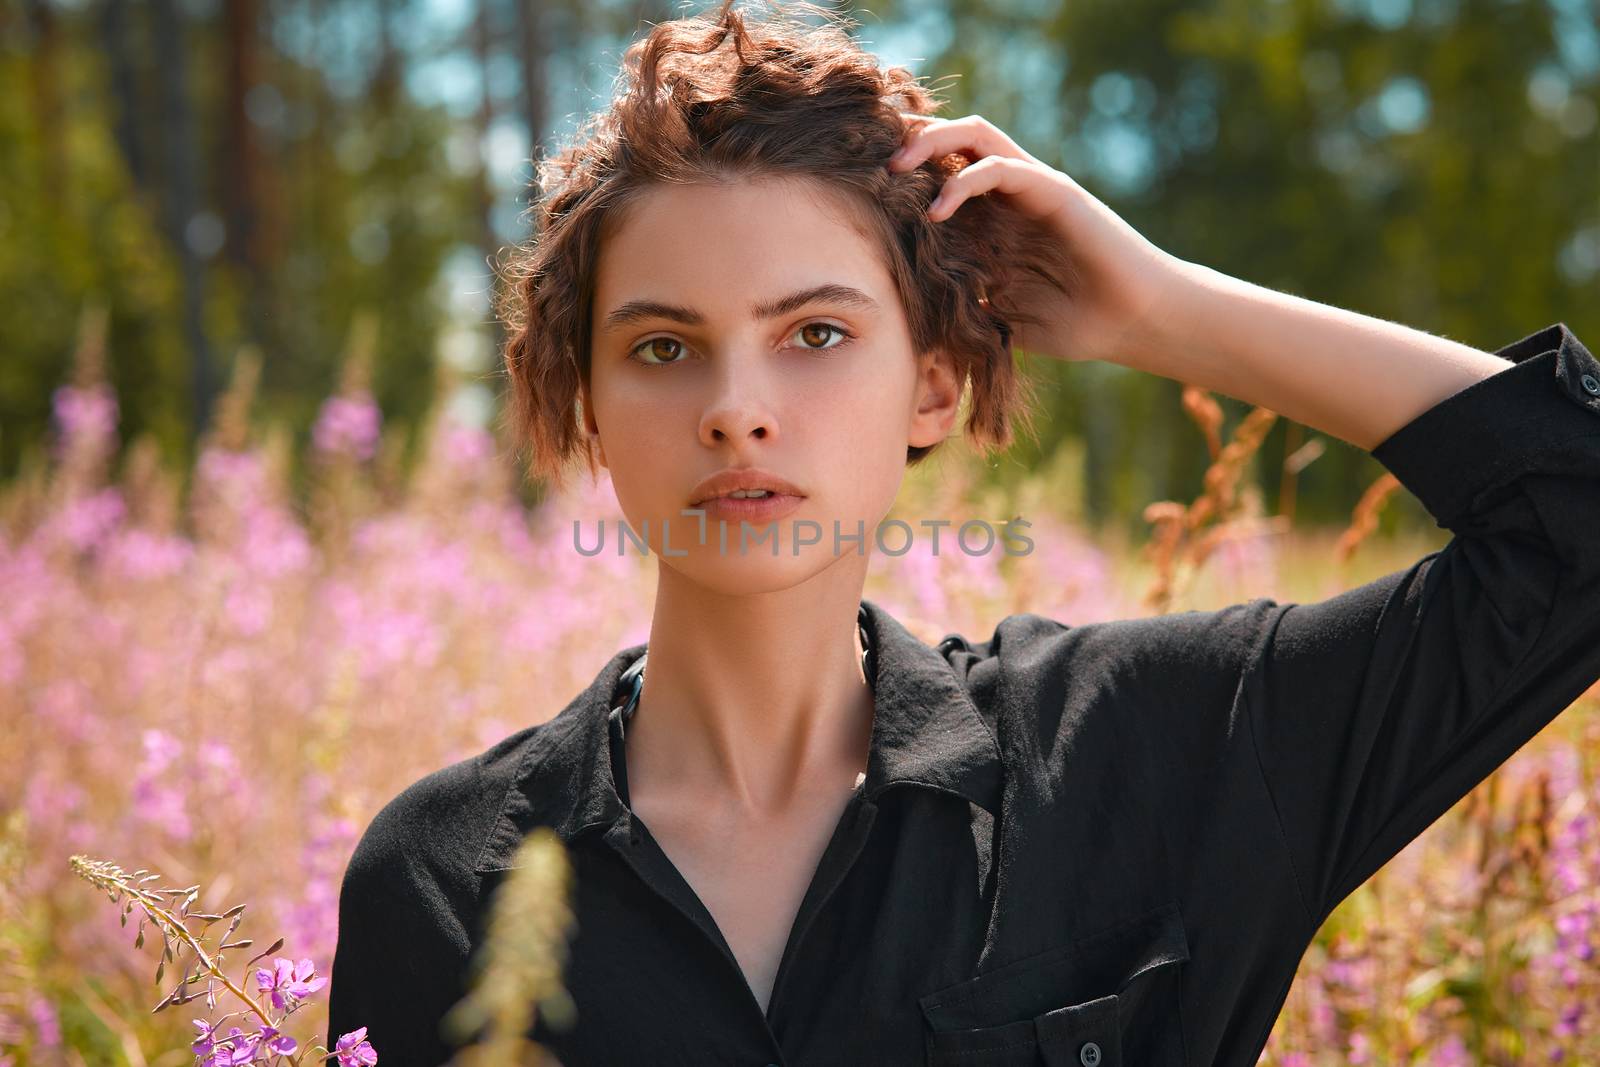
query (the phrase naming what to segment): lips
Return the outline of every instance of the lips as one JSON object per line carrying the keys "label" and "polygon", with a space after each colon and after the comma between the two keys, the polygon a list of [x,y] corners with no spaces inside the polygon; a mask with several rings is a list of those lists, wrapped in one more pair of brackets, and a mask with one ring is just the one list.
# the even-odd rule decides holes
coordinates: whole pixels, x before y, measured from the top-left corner
{"label": "lips", "polygon": [[741,500],[730,495],[736,492],[765,490],[772,497],[803,498],[806,494],[792,483],[773,473],[759,468],[748,467],[744,468],[728,468],[702,481],[691,494],[691,507],[697,507],[714,500]]}
{"label": "lips", "polygon": [[702,502],[699,506],[710,520],[731,523],[749,522],[758,526],[776,521],[794,512],[804,501],[804,497],[780,493],[774,493],[762,497],[742,498],[727,496],[712,497]]}

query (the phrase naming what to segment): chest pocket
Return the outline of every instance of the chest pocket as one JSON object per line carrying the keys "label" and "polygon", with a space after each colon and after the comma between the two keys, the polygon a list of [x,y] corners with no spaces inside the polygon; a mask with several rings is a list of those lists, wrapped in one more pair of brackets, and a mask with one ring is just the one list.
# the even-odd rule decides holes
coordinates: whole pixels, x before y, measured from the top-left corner
{"label": "chest pocket", "polygon": [[929,1029],[926,1033],[927,1064],[931,1067],[1080,1067],[1187,1067],[1180,1011],[1180,975],[1190,954],[1178,904],[1171,902],[1065,945],[1043,951],[918,999]]}

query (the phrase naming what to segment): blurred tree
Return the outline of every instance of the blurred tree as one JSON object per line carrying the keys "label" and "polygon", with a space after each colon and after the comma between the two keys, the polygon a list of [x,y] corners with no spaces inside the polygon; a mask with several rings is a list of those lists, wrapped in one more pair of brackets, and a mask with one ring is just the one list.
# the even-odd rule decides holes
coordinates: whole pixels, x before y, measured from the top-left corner
{"label": "blurred tree", "polygon": [[260,45],[261,0],[224,0],[223,17],[226,50],[225,77],[220,120],[222,150],[219,168],[226,240],[222,252],[247,281],[246,320],[242,330],[251,340],[259,342],[266,332],[266,320],[270,316],[273,250],[268,245],[276,229],[265,213],[273,201],[268,188],[273,178],[270,159],[261,151],[259,126],[251,117],[252,92],[262,80]]}
{"label": "blurred tree", "polygon": [[182,322],[189,353],[190,370],[191,440],[198,439],[207,424],[215,380],[211,342],[204,323],[206,281],[204,260],[216,251],[221,223],[201,206],[199,178],[202,166],[194,106],[190,96],[188,62],[190,51],[185,21],[174,0],[150,0],[153,56],[157,77],[163,149],[162,190],[163,217],[169,242],[177,257],[182,287]]}
{"label": "blurred tree", "polygon": [[[373,307],[383,322],[377,389],[386,408],[402,422],[425,411],[443,306],[437,295],[442,263],[470,235],[468,186],[445,152],[452,124],[444,107],[416,101],[405,87],[405,61],[397,41],[371,69],[338,57],[338,39],[369,26],[359,6],[268,0],[136,4],[115,0],[68,6],[53,0],[33,0],[25,19],[0,19],[0,352],[0,476],[6,476],[47,439],[50,391],[64,380],[75,322],[85,299],[100,299],[110,307],[108,359],[123,411],[125,438],[152,431],[171,461],[187,467],[206,393],[224,368],[192,355],[215,351],[223,364],[245,342],[264,349],[262,408],[303,435],[336,376],[338,354],[356,308]],[[384,0],[391,19],[405,5]]]}
{"label": "blurred tree", "polygon": [[[472,26],[472,52],[480,80],[479,100],[475,118],[475,130],[479,147],[479,163],[474,174],[476,212],[482,256],[486,261],[493,257],[498,241],[494,221],[495,193],[486,152],[496,115],[496,102],[491,70],[492,40],[499,35],[499,28],[495,23],[496,5],[493,0],[477,0]],[[493,326],[493,349],[498,352],[505,341],[497,321]]]}

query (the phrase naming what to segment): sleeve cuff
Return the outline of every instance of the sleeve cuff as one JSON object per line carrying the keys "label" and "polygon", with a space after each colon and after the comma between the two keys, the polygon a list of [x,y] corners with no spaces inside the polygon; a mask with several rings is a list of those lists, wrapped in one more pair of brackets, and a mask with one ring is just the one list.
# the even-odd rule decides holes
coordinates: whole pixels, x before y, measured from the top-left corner
{"label": "sleeve cuff", "polygon": [[1541,454],[1575,438],[1600,435],[1600,361],[1559,321],[1506,346],[1493,353],[1513,365],[1474,383],[1427,409],[1371,450],[1371,454],[1422,502],[1441,527],[1450,527],[1481,494],[1534,469]]}

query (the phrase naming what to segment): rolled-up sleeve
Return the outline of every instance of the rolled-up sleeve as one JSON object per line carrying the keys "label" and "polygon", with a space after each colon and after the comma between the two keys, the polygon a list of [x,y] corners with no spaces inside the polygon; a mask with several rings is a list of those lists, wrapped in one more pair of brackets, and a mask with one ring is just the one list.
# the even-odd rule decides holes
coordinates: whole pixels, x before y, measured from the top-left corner
{"label": "rolled-up sleeve", "polygon": [[1296,883],[1313,929],[1356,888],[1600,679],[1600,362],[1559,322],[1498,350],[1508,367],[1444,399],[1392,434],[1371,452],[1453,537],[1447,545],[1406,569],[1317,603],[1277,605],[1262,614],[1238,693],[1263,777],[1286,842]]}

